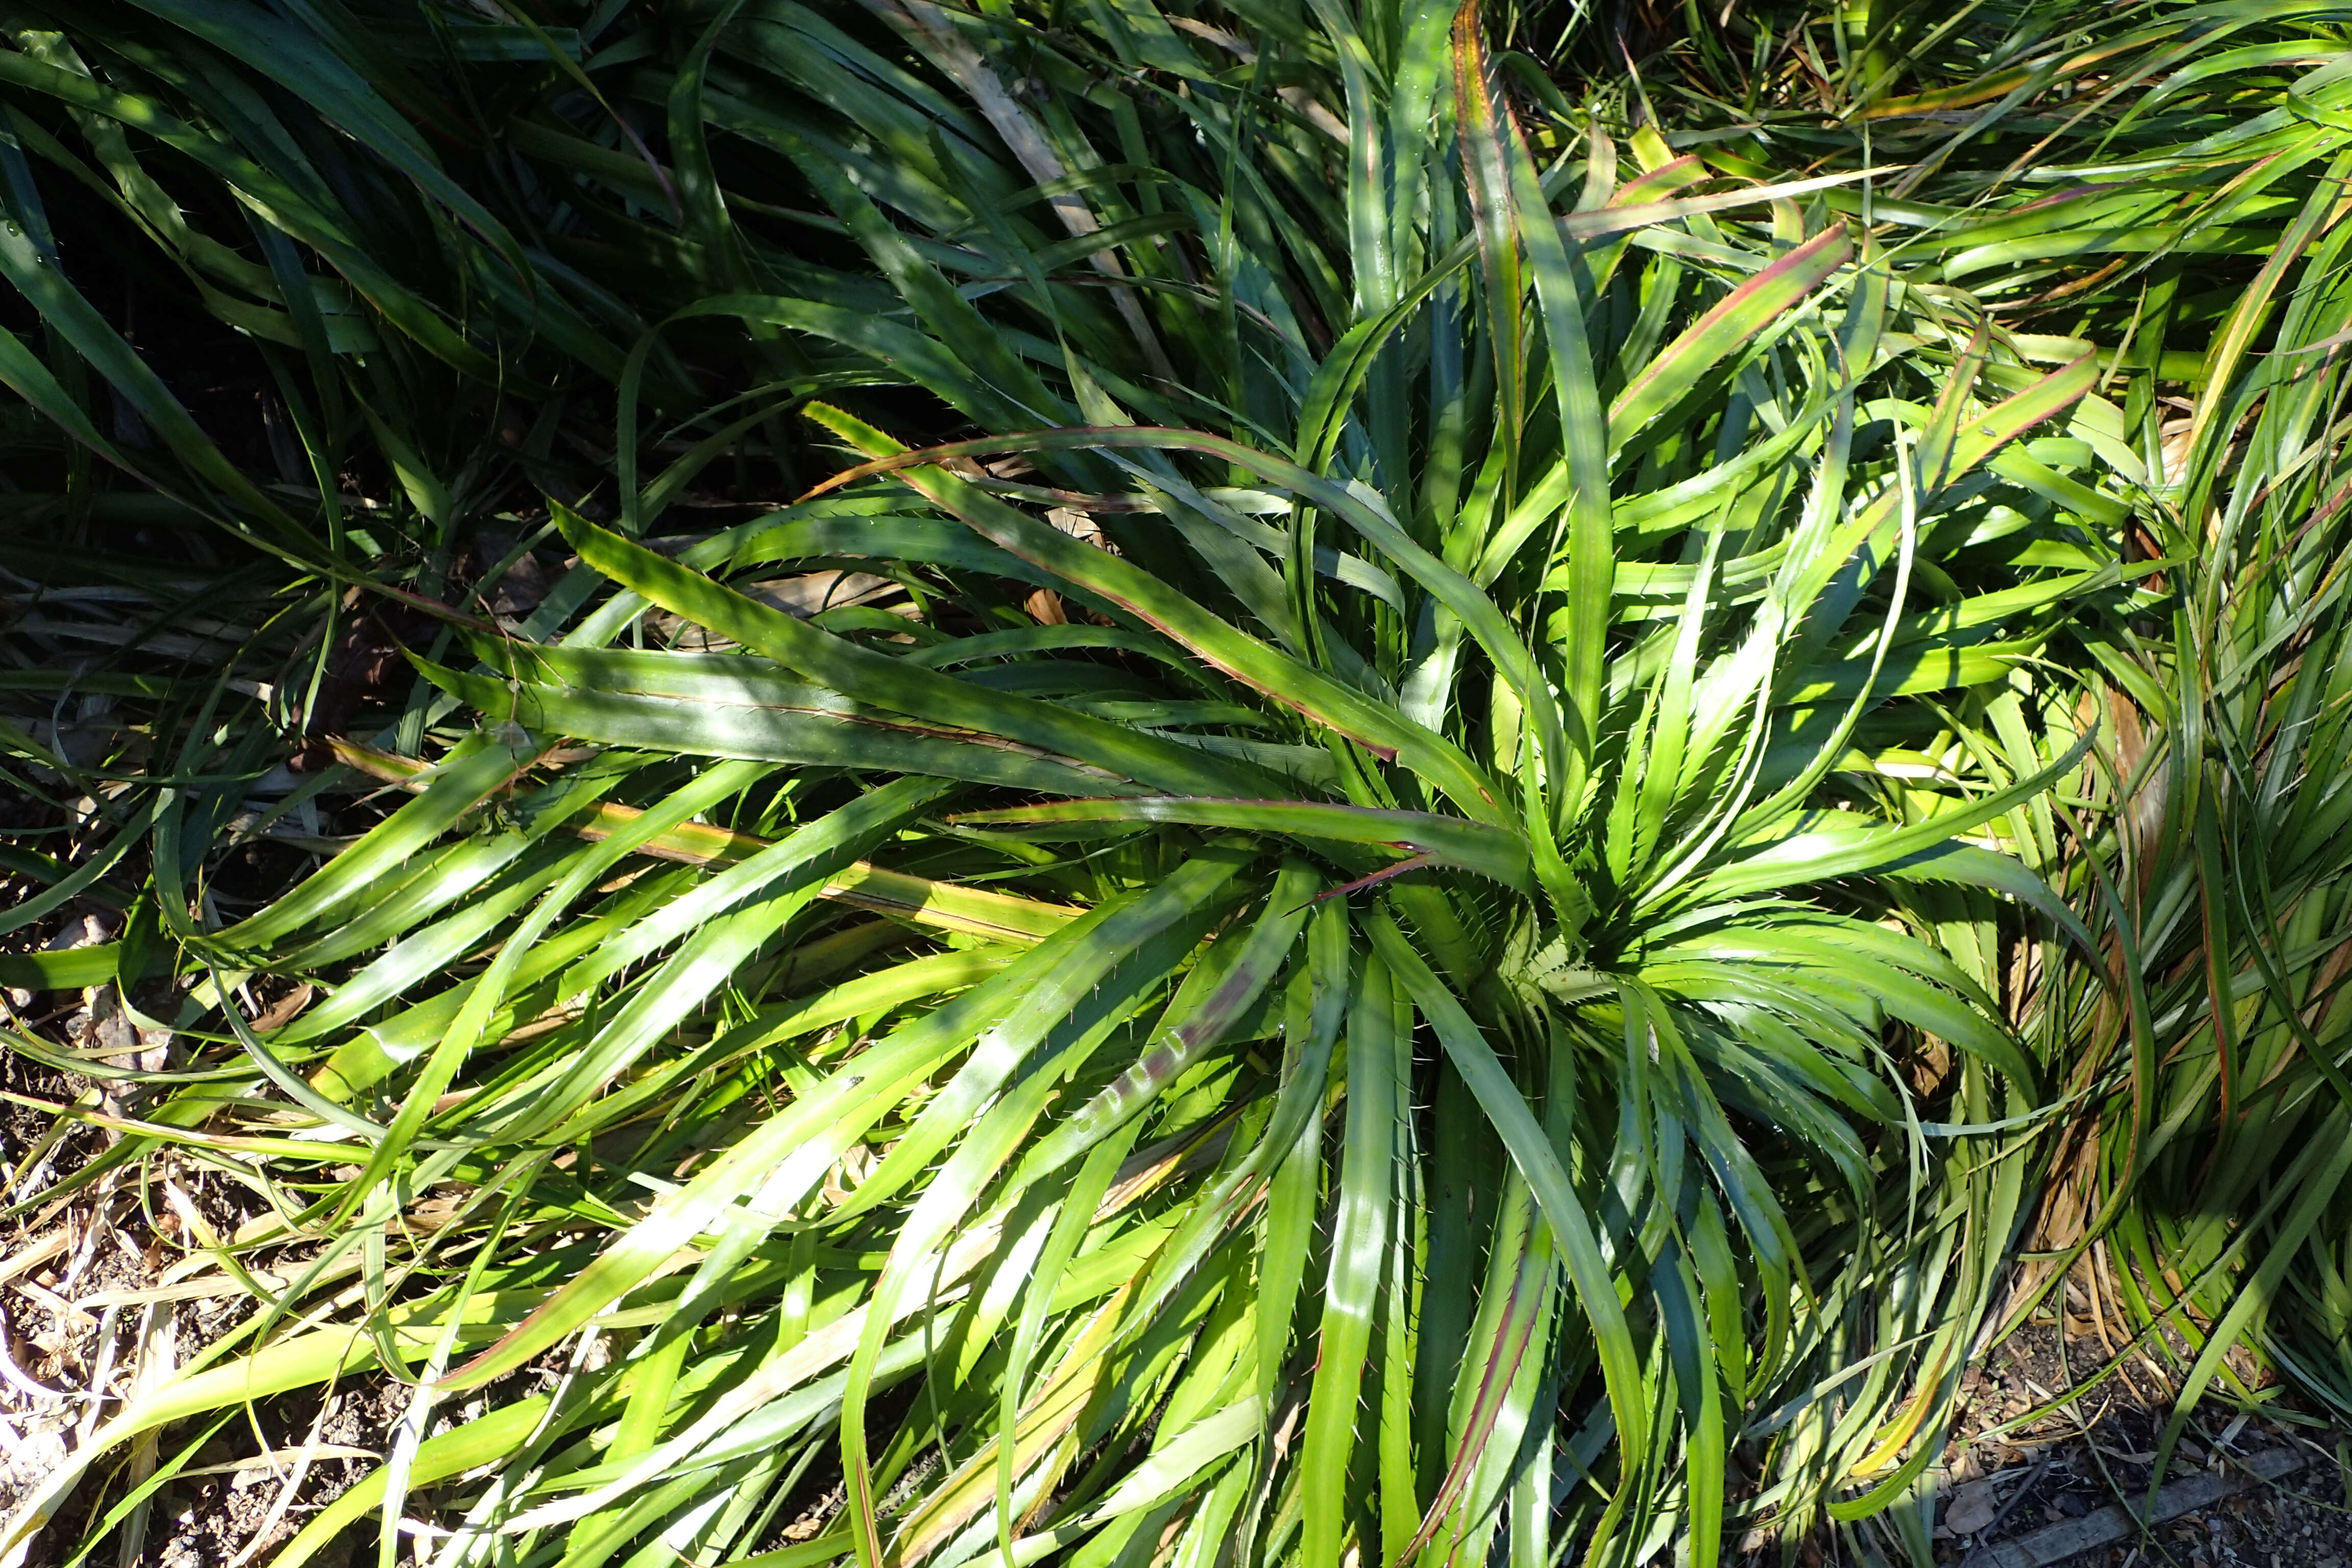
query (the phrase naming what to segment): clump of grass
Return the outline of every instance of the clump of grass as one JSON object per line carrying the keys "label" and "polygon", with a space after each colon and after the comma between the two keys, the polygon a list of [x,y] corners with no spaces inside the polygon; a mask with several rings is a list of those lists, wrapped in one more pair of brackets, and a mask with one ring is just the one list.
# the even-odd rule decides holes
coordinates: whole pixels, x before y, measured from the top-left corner
{"label": "clump of grass", "polygon": [[[1538,20],[1336,6],[955,12],[899,1],[652,15],[149,11],[16,37],[5,268],[38,319],[0,347],[38,493],[11,501],[68,550],[14,559],[136,627],[105,669],[32,642],[12,690],[134,699],[143,725],[102,756],[20,714],[16,788],[83,824],[72,855],[19,859],[21,930],[115,889],[112,942],[9,960],[25,984],[163,982],[180,1058],[151,1071],[16,1033],[15,1049],[136,1091],[121,1142],[74,1181],[202,1164],[262,1201],[240,1232],[184,1238],[266,1303],[173,1382],[121,1410],[10,1525],[16,1559],[119,1445],[352,1376],[396,1380],[405,1410],[381,1468],[309,1521],[276,1561],[300,1563],[372,1515],[383,1562],[429,1489],[437,1563],[1344,1561],[1719,1560],[1726,1531],[1876,1518],[1914,1535],[1964,1364],[1999,1310],[2067,1118],[2112,1150],[2084,1238],[2127,1238],[2149,1319],[2194,1309],[2225,1345],[2281,1281],[2231,1272],[2251,1235],[2315,1248],[2342,1173],[2270,1162],[2246,1115],[2324,1126],[2340,915],[2300,759],[2333,756],[2331,531],[2296,529],[2334,470],[2328,195],[2282,121],[2214,122],[2296,54],[2226,8],[2152,11],[2087,48],[2041,8],[1692,26],[1643,76],[1561,79],[1490,44]],[[140,352],[67,216],[269,378],[196,411]],[[2304,291],[2258,362],[2287,263],[2262,271],[2202,352],[2199,279],[2290,213]],[[2199,1073],[2195,994],[2244,973],[2256,1012]],[[2163,1205],[2215,1168],[2263,1205],[2250,1231]],[[237,860],[270,834],[333,858],[256,886]],[[2170,468],[2160,392],[2194,360],[2202,402]],[[2221,834],[2297,858],[2257,881]],[[2264,1323],[2329,1322],[2326,1289]],[[138,1506],[109,1491],[85,1546]]]}

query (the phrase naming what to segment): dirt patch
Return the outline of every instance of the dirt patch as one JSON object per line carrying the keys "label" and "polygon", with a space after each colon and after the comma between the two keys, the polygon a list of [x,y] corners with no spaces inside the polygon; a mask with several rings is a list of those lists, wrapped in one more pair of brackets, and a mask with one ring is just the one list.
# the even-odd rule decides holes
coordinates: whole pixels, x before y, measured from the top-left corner
{"label": "dirt patch", "polygon": [[[373,1470],[411,1395],[402,1384],[373,1376],[326,1398],[273,1402],[270,1424],[288,1435],[278,1449],[263,1454],[249,1426],[236,1426],[213,1439],[197,1455],[189,1473],[169,1483],[160,1494],[139,1562],[155,1568],[217,1568],[240,1558],[264,1563],[315,1514]],[[296,1464],[282,1450],[295,1444],[311,1447],[315,1455],[308,1465]],[[347,1542],[315,1561],[331,1568],[350,1554]]]}
{"label": "dirt patch", "polygon": [[[168,1384],[198,1353],[250,1317],[255,1303],[226,1279],[216,1294],[173,1278],[192,1229],[229,1236],[263,1208],[255,1194],[211,1168],[166,1157],[107,1167],[118,1135],[15,1101],[0,1105],[0,1194],[20,1217],[0,1242],[0,1516],[50,1479],[124,1404]],[[276,1489],[259,1489],[238,1458],[259,1451],[249,1424],[231,1423],[192,1460],[196,1474],[165,1483],[119,1527],[138,1530],[144,1549],[124,1560],[152,1567],[226,1564],[262,1526]],[[156,1468],[164,1443],[194,1441],[196,1434],[175,1430],[122,1450],[128,1465],[111,1486],[88,1482],[34,1544],[34,1564],[62,1560],[92,1525],[92,1508],[110,1509]],[[110,1104],[109,1085],[63,1072],[0,1047],[0,1085],[26,1099],[54,1105]],[[72,992],[34,996],[50,1038],[72,1040],[75,1019],[90,1020],[89,1007],[71,1008]],[[357,1478],[332,1465],[322,1467],[303,1500],[314,1506]]]}
{"label": "dirt patch", "polygon": [[2270,1401],[2258,1411],[2238,1411],[2216,1397],[2194,1414],[2163,1478],[2165,1498],[2208,1496],[2225,1486],[2235,1489],[2155,1525],[2069,1552],[2057,1549],[2126,1525],[2103,1511],[2118,1506],[2137,1512],[2150,1493],[2161,1436],[2171,1409],[2171,1388],[2150,1362],[2126,1368],[2064,1407],[2038,1415],[2106,1360],[2096,1342],[2062,1338],[2055,1325],[2038,1321],[2020,1331],[1969,1374],[1960,1429],[1946,1456],[1948,1478],[1935,1534],[1937,1562],[1972,1568],[2094,1568],[2171,1564],[2192,1568],[2352,1568],[2352,1478],[2346,1436],[2281,1388],[2263,1390]]}

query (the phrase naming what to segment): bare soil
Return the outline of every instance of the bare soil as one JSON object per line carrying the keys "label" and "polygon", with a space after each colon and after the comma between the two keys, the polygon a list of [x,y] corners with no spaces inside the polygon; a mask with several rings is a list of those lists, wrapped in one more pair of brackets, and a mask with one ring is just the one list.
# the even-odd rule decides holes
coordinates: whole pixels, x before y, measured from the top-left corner
{"label": "bare soil", "polygon": [[[2147,1496],[2162,1431],[2170,1414],[2172,1386],[2153,1361],[2140,1360],[2064,1408],[2020,1426],[2008,1425],[2074,1388],[2109,1359],[2095,1335],[2061,1331],[2046,1320],[2023,1327],[1970,1373],[1961,1428],[1946,1455],[1948,1479],[1936,1542],[1938,1563],[1990,1568],[1999,1548],[2118,1503],[2136,1510]],[[2266,1401],[2256,1410],[2242,1410],[2212,1396],[2193,1415],[2164,1479],[2168,1486],[2201,1474],[2237,1479],[2242,1489],[2117,1542],[2035,1562],[2037,1568],[2352,1568],[2352,1441],[2280,1386],[2264,1388],[2251,1361],[2240,1357],[2238,1370]],[[2302,1460],[2300,1468],[2272,1482],[2248,1467],[2284,1448]]]}

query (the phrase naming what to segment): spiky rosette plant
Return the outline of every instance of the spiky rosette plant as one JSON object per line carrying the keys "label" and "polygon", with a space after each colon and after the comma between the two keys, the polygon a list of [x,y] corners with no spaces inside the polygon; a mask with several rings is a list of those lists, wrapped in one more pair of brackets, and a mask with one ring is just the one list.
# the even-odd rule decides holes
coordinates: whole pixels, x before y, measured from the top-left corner
{"label": "spiky rosette plant", "polygon": [[[1905,1499],[1930,1460],[2027,1190],[2034,1069],[2006,1025],[2011,899],[2048,900],[2005,846],[2014,810],[2081,760],[2037,661],[2060,636],[2133,605],[2102,464],[2122,426],[2089,357],[2009,339],[1956,289],[1919,288],[1822,198],[1846,177],[1758,185],[1646,129],[1619,136],[1483,47],[1475,12],[1248,8],[1244,31],[1178,9],[961,14],[903,0],[870,10],[729,6],[662,57],[590,59],[669,117],[655,184],[568,84],[508,128],[605,232],[645,245],[653,190],[669,190],[702,289],[617,365],[619,501],[604,527],[555,502],[571,570],[527,615],[431,605],[450,631],[404,725],[339,756],[415,797],[267,909],[212,920],[186,792],[154,798],[154,917],[197,989],[182,1029],[212,1046],[137,1121],[113,1158],[207,1159],[269,1197],[269,1214],[205,1246],[273,1302],[190,1375],[128,1406],[18,1519],[16,1540],[55,1515],[92,1456],[188,1417],[371,1373],[411,1385],[386,1460],[277,1557],[299,1564],[374,1510],[384,1546],[434,1488],[439,1563],[1222,1561],[1640,1562],[1675,1538],[1712,1563],[1728,1516],[1794,1528]],[[832,447],[834,478],[724,531],[666,531],[690,476],[754,431]],[[647,370],[724,351],[758,389],[697,416],[655,402]],[[262,1028],[232,998],[261,975],[313,987]],[[236,739],[191,726],[183,776]]]}

